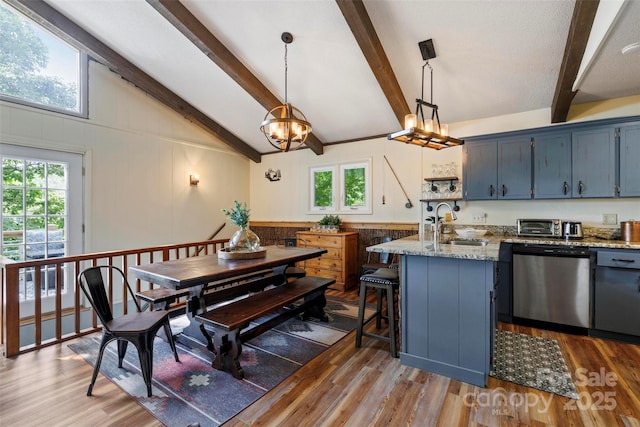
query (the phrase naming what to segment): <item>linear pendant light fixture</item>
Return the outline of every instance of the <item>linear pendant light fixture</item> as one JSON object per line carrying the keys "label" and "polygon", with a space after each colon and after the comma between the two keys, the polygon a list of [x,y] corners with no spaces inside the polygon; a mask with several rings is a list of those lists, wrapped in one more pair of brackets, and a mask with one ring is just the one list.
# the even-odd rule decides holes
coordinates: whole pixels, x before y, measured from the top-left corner
{"label": "linear pendant light fixture", "polygon": [[[429,63],[429,59],[434,59],[436,55],[432,39],[418,43],[423,58],[426,62],[422,67],[422,87],[421,98],[416,100],[416,110],[415,114],[409,114],[405,116],[405,129],[388,135],[387,139],[408,143],[439,150],[445,148],[456,146],[464,144],[462,139],[455,138],[448,135],[448,126],[440,123],[438,112],[438,106],[433,103],[433,70]],[[424,101],[424,70],[426,66],[430,69],[431,98],[430,102]],[[432,112],[430,119],[425,119],[423,107],[431,108]]]}
{"label": "linear pendant light fixture", "polygon": [[288,31],[281,34],[281,40],[285,43],[285,100],[284,104],[271,109],[266,115],[260,126],[260,128],[270,144],[277,149],[286,152],[292,149],[296,149],[302,146],[313,129],[302,112],[287,102],[287,76],[288,72],[287,53],[287,46],[293,41],[293,37]]}

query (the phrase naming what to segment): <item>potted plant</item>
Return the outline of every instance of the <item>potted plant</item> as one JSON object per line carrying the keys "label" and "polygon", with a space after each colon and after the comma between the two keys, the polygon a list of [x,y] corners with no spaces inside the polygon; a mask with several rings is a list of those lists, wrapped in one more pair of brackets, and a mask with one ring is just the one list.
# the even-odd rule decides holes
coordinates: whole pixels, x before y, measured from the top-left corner
{"label": "potted plant", "polygon": [[240,227],[240,230],[236,231],[229,241],[229,249],[233,251],[257,251],[260,246],[260,240],[258,236],[249,229],[249,225],[250,209],[248,209],[246,203],[241,203],[237,201],[234,201],[234,207],[230,210],[222,209],[222,212],[228,217],[232,224]]}
{"label": "potted plant", "polygon": [[325,215],[319,222],[322,231],[337,232],[341,225],[341,218],[337,215]]}

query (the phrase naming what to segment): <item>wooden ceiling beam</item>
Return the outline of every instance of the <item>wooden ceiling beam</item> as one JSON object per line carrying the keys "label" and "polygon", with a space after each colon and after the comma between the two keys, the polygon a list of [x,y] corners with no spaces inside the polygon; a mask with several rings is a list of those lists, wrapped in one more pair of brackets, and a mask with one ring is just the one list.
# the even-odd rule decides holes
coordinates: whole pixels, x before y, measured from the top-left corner
{"label": "wooden ceiling beam", "polygon": [[362,0],[336,0],[339,7],[378,82],[401,126],[404,127],[404,117],[411,112],[381,43],[364,5]]}
{"label": "wooden ceiling beam", "polygon": [[572,101],[578,91],[573,91],[573,85],[577,76],[581,62],[583,58],[588,40],[598,7],[599,0],[576,0],[566,44],[562,63],[557,82],[551,109],[551,123],[566,122]]}
{"label": "wooden ceiling beam", "polygon": [[[260,104],[268,111],[282,103],[241,61],[234,56],[232,52],[209,31],[183,4],[176,0],[147,0],[148,3],[209,58],[225,72]],[[319,155],[323,154],[324,145],[312,132],[305,143],[315,153]]]}
{"label": "wooden ceiling beam", "polygon": [[187,119],[196,124],[236,151],[246,156],[257,163],[261,162],[261,153],[242,140],[147,74],[52,7],[41,0],[7,0],[7,2],[36,22],[66,40],[71,39],[85,48],[93,58],[103,63],[120,76]]}

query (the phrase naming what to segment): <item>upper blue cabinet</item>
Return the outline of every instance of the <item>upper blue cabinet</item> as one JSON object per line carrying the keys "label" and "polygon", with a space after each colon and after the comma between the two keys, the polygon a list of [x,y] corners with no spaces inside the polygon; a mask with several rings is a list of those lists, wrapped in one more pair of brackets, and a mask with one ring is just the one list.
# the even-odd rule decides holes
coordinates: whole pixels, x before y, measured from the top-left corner
{"label": "upper blue cabinet", "polygon": [[622,197],[640,197],[640,125],[632,125],[630,126],[624,126],[620,127],[619,135],[620,141],[620,165],[619,170],[620,174],[619,185],[619,195]]}
{"label": "upper blue cabinet", "polygon": [[615,126],[604,126],[572,132],[572,198],[587,198],[614,197],[616,193],[616,161]]}
{"label": "upper blue cabinet", "polygon": [[468,138],[463,148],[463,196],[466,200],[584,198],[640,197],[640,121],[636,117],[616,120],[609,119],[597,122],[563,125],[526,131],[519,131],[477,138]]}
{"label": "upper blue cabinet", "polygon": [[532,142],[531,138],[525,136],[510,138],[500,138],[497,143],[498,155],[498,199],[528,199],[532,197],[532,165],[531,161],[532,157]]}
{"label": "upper blue cabinet", "polygon": [[463,198],[470,200],[488,200],[497,198],[497,140],[486,140],[463,145]]}
{"label": "upper blue cabinet", "polygon": [[465,144],[463,150],[463,171],[465,178],[463,182],[463,197],[468,200],[515,199],[531,199],[531,138],[516,137],[496,140],[492,139]]}
{"label": "upper blue cabinet", "polygon": [[572,187],[571,176],[572,169],[571,164],[571,137],[570,133],[562,133],[560,134],[543,134],[534,136],[534,191],[534,198],[541,199],[564,198],[571,197],[571,189]]}

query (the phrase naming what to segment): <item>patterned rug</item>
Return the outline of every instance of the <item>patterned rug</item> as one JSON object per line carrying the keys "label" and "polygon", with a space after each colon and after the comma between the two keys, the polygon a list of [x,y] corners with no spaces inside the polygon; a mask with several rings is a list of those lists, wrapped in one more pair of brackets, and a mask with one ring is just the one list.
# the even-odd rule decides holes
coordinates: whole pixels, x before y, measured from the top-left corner
{"label": "patterned rug", "polygon": [[[153,396],[148,399],[135,348],[130,345],[122,369],[117,368],[117,348],[115,342],[110,343],[105,350],[97,383],[108,378],[133,397],[161,422],[168,426],[186,426],[196,422],[203,426],[218,426],[245,408],[356,327],[358,304],[327,296],[326,312],[329,318],[329,323],[312,320],[306,321],[291,319],[243,344],[240,361],[246,378],[238,381],[228,373],[215,370],[211,366],[211,354],[206,349],[189,347],[178,343],[180,363],[175,362],[169,345],[158,337],[154,343],[154,361],[152,391]],[[101,335],[95,334],[68,345],[71,349],[93,365],[97,355]]]}
{"label": "patterned rug", "polygon": [[502,330],[496,330],[495,353],[494,369],[490,372],[490,376],[507,381],[578,400],[578,394],[558,344],[555,340],[546,338],[533,336]]}

